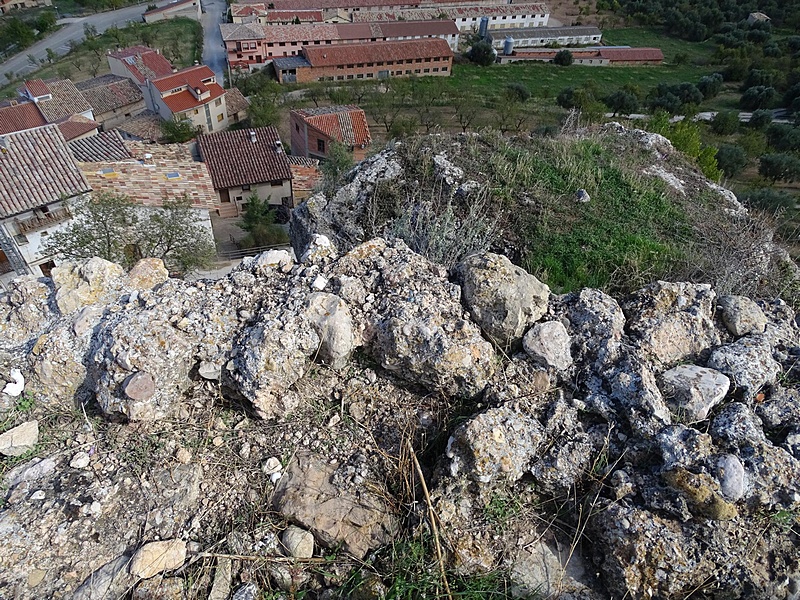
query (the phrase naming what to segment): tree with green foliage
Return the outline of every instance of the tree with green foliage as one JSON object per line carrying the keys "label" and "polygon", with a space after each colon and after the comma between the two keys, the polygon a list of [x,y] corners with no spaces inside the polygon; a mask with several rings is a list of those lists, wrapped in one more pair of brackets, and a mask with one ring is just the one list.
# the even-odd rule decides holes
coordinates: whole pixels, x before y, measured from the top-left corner
{"label": "tree with green foliage", "polygon": [[496,57],[496,53],[489,42],[482,40],[473,44],[466,55],[470,61],[481,66],[489,66],[495,63]]}
{"label": "tree with green foliage", "polygon": [[639,102],[637,96],[631,92],[623,90],[617,90],[602,100],[613,112],[613,116],[616,117],[618,113],[629,114],[635,112],[639,106]]}
{"label": "tree with green foliage", "polygon": [[241,241],[242,246],[249,248],[256,248],[284,244],[288,242],[288,237],[283,229],[275,224],[276,214],[274,209],[269,203],[269,198],[261,199],[257,193],[253,192],[249,197],[239,226],[249,234]]}
{"label": "tree with green foliage", "polygon": [[723,77],[721,73],[714,73],[710,75],[701,77],[698,82],[697,87],[700,91],[705,99],[710,99],[717,96],[721,90],[723,82]]}
{"label": "tree with green foliage", "polygon": [[558,52],[553,59],[552,62],[557,65],[562,66],[569,66],[573,64],[574,58],[572,52],[567,49],[563,49]]}
{"label": "tree with green foliage", "polygon": [[42,12],[34,22],[34,26],[38,31],[40,36],[52,30],[56,26],[57,20],[55,12],[47,10]]}
{"label": "tree with green foliage", "polygon": [[749,190],[741,196],[741,200],[747,205],[771,211],[790,209],[794,209],[798,201],[798,197],[785,191],[780,191],[773,188],[765,187],[767,188],[757,188]]}
{"label": "tree with green foliage", "polygon": [[729,144],[722,144],[717,151],[716,156],[717,164],[726,177],[736,177],[747,164],[747,154],[740,146]]}
{"label": "tree with green foliage", "polygon": [[28,24],[16,17],[6,19],[4,24],[0,25],[0,33],[2,34],[3,44],[8,47],[16,44],[17,50],[21,50],[31,45],[35,40],[35,32]]}
{"label": "tree with green foliage", "polygon": [[531,96],[530,90],[523,84],[519,82],[514,82],[507,85],[504,93],[505,97],[509,102],[516,103],[523,103],[529,100]]}
{"label": "tree with green foliage", "polygon": [[767,109],[756,109],[752,114],[748,123],[748,127],[759,130],[764,130],[772,123],[773,117],[772,111]]}
{"label": "tree with green foliage", "polygon": [[130,267],[141,258],[153,257],[162,259],[170,271],[184,273],[208,265],[216,251],[209,231],[200,224],[197,213],[187,198],[165,199],[162,207],[157,208],[137,206],[131,198],[123,194],[108,192],[99,192],[70,205],[73,218],[65,228],[53,232],[48,238],[44,251],[69,259],[89,258],[95,256]]}
{"label": "tree with green foliage", "polygon": [[792,182],[800,178],[800,159],[792,155],[783,153],[764,154],[759,160],[759,174],[763,177],[769,180],[774,184],[778,181]]}
{"label": "tree with green foliage", "polygon": [[712,120],[710,126],[713,132],[719,135],[732,135],[738,131],[740,123],[738,113],[734,111],[719,111]]}
{"label": "tree with green foliage", "polygon": [[745,110],[752,110],[768,108],[774,102],[777,97],[777,91],[772,87],[759,85],[748,88],[743,94],[739,103],[740,107]]}
{"label": "tree with green foliage", "polygon": [[320,164],[320,170],[323,176],[322,187],[325,195],[329,197],[333,196],[340,185],[345,174],[352,168],[354,163],[352,154],[348,148],[339,142],[333,141],[329,146],[327,158]]}
{"label": "tree with green foliage", "polygon": [[161,131],[164,143],[184,143],[196,137],[202,132],[202,128],[194,125],[189,119],[182,119],[177,121],[171,120],[165,120],[161,122]]}
{"label": "tree with green foliage", "polygon": [[781,123],[771,123],[766,131],[766,134],[769,145],[774,149],[780,152],[800,152],[800,127]]}
{"label": "tree with green foliage", "polygon": [[279,112],[274,100],[266,94],[257,94],[251,98],[250,106],[248,110],[250,124],[254,127],[274,126],[278,124],[280,120]]}

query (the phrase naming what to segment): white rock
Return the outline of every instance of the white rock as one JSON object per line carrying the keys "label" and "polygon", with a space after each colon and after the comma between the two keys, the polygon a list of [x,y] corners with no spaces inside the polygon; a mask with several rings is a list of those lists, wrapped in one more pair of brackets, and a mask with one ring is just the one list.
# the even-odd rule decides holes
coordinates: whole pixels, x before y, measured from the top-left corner
{"label": "white rock", "polygon": [[216,364],[209,361],[201,361],[201,362],[198,368],[198,374],[203,378],[207,380],[219,380],[221,373],[221,366]]}
{"label": "white rock", "polygon": [[672,412],[688,422],[694,422],[706,419],[710,410],[724,399],[728,392],[730,385],[730,380],[725,375],[713,369],[691,365],[680,365],[663,373],[661,377],[661,389]]}
{"label": "white rock", "polygon": [[90,463],[90,455],[86,452],[78,452],[72,459],[70,463],[70,467],[77,469],[83,469],[87,467]]}
{"label": "white rock", "polygon": [[291,266],[293,262],[292,258],[289,252],[285,250],[276,250],[272,249],[262,253],[255,257],[254,262],[257,269],[261,271],[272,268],[273,269],[282,269],[287,266]]}
{"label": "white rock", "polygon": [[523,339],[523,346],[527,354],[537,363],[560,370],[564,370],[571,366],[573,361],[570,351],[570,337],[564,325],[556,321],[535,324],[525,335]]}
{"label": "white rock", "polygon": [[314,549],[314,537],[311,533],[296,526],[290,525],[282,534],[281,540],[286,550],[287,555],[296,558],[312,558]]}
{"label": "white rock", "polygon": [[328,279],[320,275],[316,277],[312,283],[312,288],[318,291],[324,290],[328,283]]}
{"label": "white rock", "polygon": [[173,570],[183,565],[186,558],[186,543],[179,539],[168,540],[148,543],[141,547],[132,558],[129,570],[131,574],[143,579],[147,579],[165,571]]}
{"label": "white rock", "polygon": [[282,465],[280,461],[277,457],[271,457],[266,460],[262,466],[262,472],[266,475],[271,475],[276,473],[280,473],[282,469]]}
{"label": "white rock", "polygon": [[3,393],[14,398],[19,396],[23,392],[25,383],[24,377],[19,369],[13,368],[10,372],[10,376],[14,381],[6,384],[3,389]]}
{"label": "white rock", "polygon": [[739,459],[735,455],[725,454],[718,459],[716,467],[716,474],[717,478],[720,483],[720,489],[725,498],[731,501],[737,501],[742,498],[745,492],[747,483],[747,479],[744,467]]}
{"label": "white rock", "polygon": [[38,421],[34,420],[24,423],[7,431],[0,435],[0,454],[16,457],[20,456],[33,449],[39,438]]}

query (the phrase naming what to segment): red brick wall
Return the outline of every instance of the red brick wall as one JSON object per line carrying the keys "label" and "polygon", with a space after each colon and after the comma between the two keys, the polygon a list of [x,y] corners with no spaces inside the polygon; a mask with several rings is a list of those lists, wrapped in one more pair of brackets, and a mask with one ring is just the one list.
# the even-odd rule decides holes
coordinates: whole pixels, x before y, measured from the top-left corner
{"label": "red brick wall", "polygon": [[297,83],[304,83],[321,80],[337,81],[358,79],[373,80],[378,79],[378,73],[382,71],[389,71],[389,77],[405,77],[415,74],[419,76],[449,76],[452,70],[452,56],[439,58],[438,62],[432,58],[423,59],[419,62],[414,61],[410,64],[405,61],[399,61],[403,64],[384,64],[384,65],[364,63],[360,66],[356,64],[352,68],[331,66],[332,67],[302,68],[297,69]]}

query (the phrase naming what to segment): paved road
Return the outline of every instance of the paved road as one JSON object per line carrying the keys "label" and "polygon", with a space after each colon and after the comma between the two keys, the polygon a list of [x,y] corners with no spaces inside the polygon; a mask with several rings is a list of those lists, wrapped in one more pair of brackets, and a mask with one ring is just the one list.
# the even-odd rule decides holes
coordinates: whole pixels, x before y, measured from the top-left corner
{"label": "paved road", "polygon": [[203,63],[208,66],[215,72],[218,82],[221,86],[225,80],[224,75],[227,71],[226,55],[219,26],[225,19],[227,11],[227,5],[225,0],[202,0],[203,13],[201,22],[203,26],[204,34]]}
{"label": "paved road", "polygon": [[[35,70],[28,60],[28,54],[32,54],[38,59],[46,58],[46,49],[50,48],[60,55],[66,54],[69,50],[69,44],[72,40],[81,41],[84,37],[84,24],[90,24],[97,28],[98,32],[102,32],[114,25],[122,27],[131,21],[140,21],[142,13],[146,10],[147,3],[143,2],[141,4],[80,18],[63,19],[58,23],[65,25],[52,35],[40,41],[4,62],[0,66],[0,77],[5,78],[5,73],[12,72],[19,76]],[[170,0],[162,0],[156,3],[159,6],[168,4]],[[212,0],[216,2],[221,0]]]}

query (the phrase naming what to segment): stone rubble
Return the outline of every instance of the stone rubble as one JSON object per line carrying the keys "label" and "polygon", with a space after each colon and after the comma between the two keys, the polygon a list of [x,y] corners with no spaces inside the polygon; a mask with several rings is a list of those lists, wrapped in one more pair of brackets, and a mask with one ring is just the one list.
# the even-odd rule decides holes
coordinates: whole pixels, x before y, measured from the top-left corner
{"label": "stone rubble", "polygon": [[[425,496],[400,497],[403,484],[418,490],[408,447],[424,460],[424,475],[439,522],[448,566],[466,575],[503,568],[519,590],[584,600],[682,598],[713,583],[709,598],[792,598],[799,579],[797,519],[800,507],[800,397],[796,367],[800,351],[800,334],[794,313],[785,303],[718,295],[706,284],[656,282],[621,300],[591,288],[560,296],[498,255],[483,253],[469,256],[450,271],[410,251],[402,242],[377,238],[358,244],[355,230],[330,241],[317,233],[290,251],[272,251],[248,260],[218,282],[169,280],[158,262],[141,263],[130,273],[99,259],[59,264],[53,280],[17,279],[0,302],[0,373],[19,369],[35,406],[25,409],[18,396],[0,395],[0,452],[36,452],[5,472],[0,522],[0,595],[18,598],[89,598],[175,594],[195,560],[205,560],[205,589],[215,597],[252,598],[266,580],[289,595],[305,586],[317,597],[332,597],[348,574],[317,573],[302,563],[335,552],[365,560],[393,542],[406,526],[426,529],[428,517]],[[48,438],[19,441],[18,432],[37,422]],[[366,171],[396,178],[391,161],[376,159]],[[255,506],[270,514],[270,522],[247,521],[242,506]],[[266,557],[268,566],[256,576],[239,556]],[[211,522],[226,532],[215,539],[205,537]],[[384,590],[386,581],[361,586]]]}

